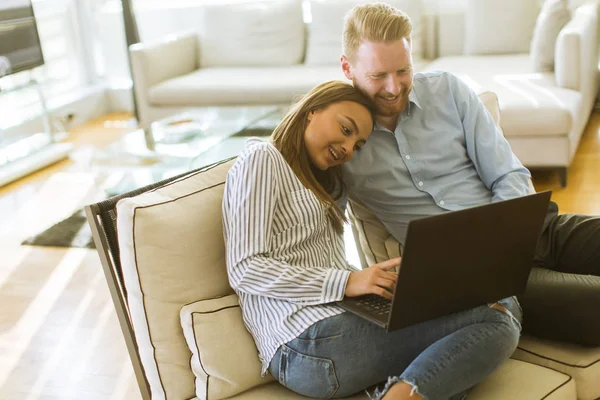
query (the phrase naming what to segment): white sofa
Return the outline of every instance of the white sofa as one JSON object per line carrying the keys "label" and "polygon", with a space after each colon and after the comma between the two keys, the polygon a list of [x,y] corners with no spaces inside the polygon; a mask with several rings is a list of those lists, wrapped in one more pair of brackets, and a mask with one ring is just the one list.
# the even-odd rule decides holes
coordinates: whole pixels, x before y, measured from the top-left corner
{"label": "white sofa", "polygon": [[[188,7],[186,13],[195,15],[192,27],[182,19],[182,29],[192,32],[165,37],[162,41],[135,44],[129,48],[140,124],[146,128],[150,122],[188,107],[198,106],[264,104],[290,104],[296,96],[303,95],[316,85],[326,80],[337,79],[346,80],[340,68],[341,40],[344,14],[361,0],[306,1],[310,6],[310,23],[304,23],[303,0],[262,0],[251,2],[228,0],[218,4],[200,5],[195,9]],[[388,0],[389,3],[405,10],[415,21],[413,53],[417,70],[422,70],[427,63],[425,54],[433,48],[434,34],[424,32],[428,27],[421,0]]]}
{"label": "white sofa", "polygon": [[[182,20],[182,29],[194,29],[191,33],[171,36],[160,42],[135,44],[130,51],[139,121],[143,127],[160,118],[193,106],[260,104],[287,104],[320,82],[331,79],[345,79],[339,65],[343,16],[358,0],[310,0],[310,23],[304,23],[302,0],[261,0],[266,6],[221,3],[186,9],[188,23]],[[491,90],[498,93],[503,130],[515,153],[526,166],[560,168],[562,184],[566,184],[566,169],[571,163],[598,92],[598,6],[596,1],[572,2],[572,19],[561,31],[556,41],[555,72],[534,73],[530,57],[522,48],[527,49],[535,20],[522,33],[521,54],[465,55],[465,19],[469,9],[460,11],[425,10],[426,0],[387,0],[393,5],[407,12],[414,22],[413,54],[416,71],[438,69],[450,71],[463,78],[477,90]],[[539,0],[522,0],[538,4]]]}
{"label": "white sofa", "polygon": [[[571,21],[561,30],[555,44],[554,72],[533,72],[531,56],[527,53],[515,54],[464,55],[465,39],[465,13],[445,13],[438,16],[438,57],[426,66],[426,70],[443,70],[451,72],[464,79],[477,90],[485,89],[495,92],[499,98],[502,130],[516,156],[528,167],[558,167],[563,185],[566,185],[566,168],[571,164],[598,93],[598,6],[596,2],[588,2],[573,9]],[[515,29],[509,25],[506,29]]]}

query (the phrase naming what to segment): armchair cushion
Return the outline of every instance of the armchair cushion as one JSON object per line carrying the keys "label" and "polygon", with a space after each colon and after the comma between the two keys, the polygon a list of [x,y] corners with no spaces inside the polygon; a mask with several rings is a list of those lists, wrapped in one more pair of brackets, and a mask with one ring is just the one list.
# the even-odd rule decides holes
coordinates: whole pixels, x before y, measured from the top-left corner
{"label": "armchair cushion", "polygon": [[464,53],[468,55],[488,54],[528,53],[534,27],[539,10],[537,1],[528,0],[469,0],[465,16],[465,44]]}
{"label": "armchair cushion", "polygon": [[191,366],[196,379],[196,396],[201,399],[212,400],[217,400],[230,397],[249,389],[269,382],[274,380],[271,376],[261,377],[261,368],[256,347],[253,338],[244,326],[242,315],[237,295],[233,294],[225,297],[200,301],[184,306],[180,314],[184,335],[192,353]]}
{"label": "armchair cushion", "polygon": [[[226,296],[233,292],[228,283],[222,227],[221,208],[223,189],[227,172],[232,164],[232,160],[202,172],[197,172],[159,188],[134,197],[126,198],[117,203],[117,228],[123,277],[131,319],[142,364],[150,386],[152,398],[188,399],[195,396],[194,375],[190,368],[190,353],[180,325],[180,311],[183,306],[201,300]],[[217,212],[200,212],[209,209]]]}
{"label": "armchair cushion", "polygon": [[301,0],[262,0],[254,2],[224,1],[210,3],[203,7],[199,23],[199,67],[243,67],[299,64],[302,60],[304,49],[304,27]]}

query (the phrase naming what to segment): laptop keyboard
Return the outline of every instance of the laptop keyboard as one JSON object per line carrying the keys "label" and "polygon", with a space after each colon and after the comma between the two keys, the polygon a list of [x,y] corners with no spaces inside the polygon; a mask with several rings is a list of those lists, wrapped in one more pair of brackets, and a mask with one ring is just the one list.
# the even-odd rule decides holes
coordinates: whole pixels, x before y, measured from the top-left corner
{"label": "laptop keyboard", "polygon": [[385,298],[378,295],[372,294],[356,297],[357,306],[358,305],[367,310],[371,313],[379,315],[385,315],[389,314],[391,307],[391,301]]}

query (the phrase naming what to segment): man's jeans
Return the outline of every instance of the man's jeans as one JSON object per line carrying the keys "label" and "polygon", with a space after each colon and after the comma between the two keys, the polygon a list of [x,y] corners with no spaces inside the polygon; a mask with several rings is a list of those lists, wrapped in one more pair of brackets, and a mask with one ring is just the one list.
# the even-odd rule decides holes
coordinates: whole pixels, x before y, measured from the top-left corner
{"label": "man's jeans", "polygon": [[380,399],[392,383],[399,381],[405,381],[413,386],[413,390],[426,399],[432,400],[464,398],[466,391],[484,379],[511,355],[516,348],[520,335],[522,314],[519,305],[513,297],[498,302],[507,309],[508,313],[486,305],[388,333],[383,329],[348,312],[315,323],[295,339],[280,347],[270,364],[270,372],[281,384],[298,393],[306,396],[325,399],[345,397],[370,388],[374,385],[388,381],[382,391],[376,389],[373,398]]}

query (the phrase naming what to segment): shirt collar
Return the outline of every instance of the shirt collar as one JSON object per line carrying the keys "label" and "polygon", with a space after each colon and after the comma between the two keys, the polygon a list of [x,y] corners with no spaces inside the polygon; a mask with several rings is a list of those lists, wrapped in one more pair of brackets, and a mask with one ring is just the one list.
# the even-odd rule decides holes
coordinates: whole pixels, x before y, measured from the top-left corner
{"label": "shirt collar", "polygon": [[[410,103],[412,103],[416,105],[419,109],[422,109],[416,93],[413,86],[410,93],[409,94],[409,107],[410,109]],[[410,110],[409,109],[409,114],[410,114]]]}

